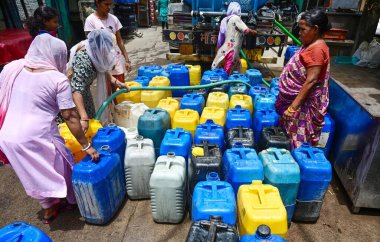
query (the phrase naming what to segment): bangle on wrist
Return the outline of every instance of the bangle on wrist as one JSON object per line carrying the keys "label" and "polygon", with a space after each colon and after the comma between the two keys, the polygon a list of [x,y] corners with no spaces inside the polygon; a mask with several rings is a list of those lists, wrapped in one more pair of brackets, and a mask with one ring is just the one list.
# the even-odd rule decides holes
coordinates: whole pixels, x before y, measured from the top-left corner
{"label": "bangle on wrist", "polygon": [[89,121],[91,119],[87,118],[81,118],[80,121]]}
{"label": "bangle on wrist", "polygon": [[298,111],[299,109],[300,108],[294,109],[296,108],[292,108],[294,107],[290,105],[287,110],[292,113],[294,113]]}
{"label": "bangle on wrist", "polygon": [[91,146],[91,142],[89,142],[87,146],[83,148],[82,147],[82,151],[87,151]]}
{"label": "bangle on wrist", "polygon": [[292,108],[291,107],[290,105],[287,109],[287,111],[291,113],[295,113],[297,111]]}

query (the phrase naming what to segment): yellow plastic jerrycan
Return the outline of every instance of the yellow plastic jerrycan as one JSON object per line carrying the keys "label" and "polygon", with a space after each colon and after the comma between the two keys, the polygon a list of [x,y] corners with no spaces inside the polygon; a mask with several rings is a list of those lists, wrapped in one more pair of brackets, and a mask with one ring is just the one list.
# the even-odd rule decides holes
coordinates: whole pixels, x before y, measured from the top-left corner
{"label": "yellow plastic jerrycan", "polygon": [[225,109],[218,107],[205,107],[203,110],[200,120],[201,125],[202,124],[205,123],[208,119],[212,119],[214,122],[215,123],[220,125],[224,127],[225,123],[226,116],[226,112]]}
{"label": "yellow plastic jerrycan", "polygon": [[[155,76],[157,77],[153,77],[151,81],[149,82],[149,86],[170,86],[171,84],[169,78],[164,76]],[[172,96],[172,92],[169,90],[165,91],[162,92],[165,92],[165,97],[170,97]]]}
{"label": "yellow plastic jerrycan", "polygon": [[201,66],[199,65],[185,65],[187,66],[189,70],[190,80],[190,85],[192,86],[199,85],[201,80]]}
{"label": "yellow plastic jerrycan", "polygon": [[170,97],[168,97],[168,98],[160,100],[157,106],[157,108],[161,108],[167,111],[170,115],[172,122],[176,111],[179,110],[180,105],[178,101],[177,100]]}
{"label": "yellow plastic jerrycan", "polygon": [[[168,97],[171,97],[171,91],[163,91],[159,90],[155,91],[146,90],[141,92],[141,102],[143,103],[150,108],[156,108],[158,104],[161,99],[164,99]],[[170,86],[170,82],[168,78],[163,76],[156,76],[150,81],[149,86]]]}
{"label": "yellow plastic jerrycan", "polygon": [[[83,148],[82,147],[70,131],[66,123],[63,123],[58,126],[60,134],[63,138],[65,140],[65,144],[67,148],[71,151],[74,157],[74,159],[76,163],[83,159],[86,155],[87,153],[81,150]],[[96,134],[97,132],[102,126],[98,120],[91,119],[89,122],[89,128],[86,133],[85,135],[87,138],[90,143],[92,139]]]}
{"label": "yellow plastic jerrycan", "polygon": [[192,134],[193,138],[195,133],[196,128],[199,123],[199,115],[197,111],[189,109],[182,109],[184,110],[180,110],[176,111],[173,119],[172,126],[173,129],[178,128],[182,128],[188,131]]}
{"label": "yellow plastic jerrycan", "polygon": [[285,239],[287,234],[287,213],[280,196],[279,190],[272,185],[262,184],[262,181],[256,180],[258,181],[252,181],[252,185],[240,185],[238,192],[237,199],[239,230],[240,237],[247,234],[255,234],[257,227],[264,224],[270,227],[272,234],[279,235]]}
{"label": "yellow plastic jerrycan", "polygon": [[242,94],[234,94],[236,95],[232,95],[230,100],[229,109],[234,108],[238,105],[242,106],[241,107],[249,110],[252,115],[253,111],[253,107],[252,100],[251,96]]}
{"label": "yellow plastic jerrycan", "polygon": [[246,60],[244,59],[239,60],[241,61],[241,68],[242,66],[241,71],[242,74],[246,74],[246,70],[248,69],[248,64]]}
{"label": "yellow plastic jerrycan", "polygon": [[[131,101],[135,103],[140,103],[141,101],[141,91],[134,91],[130,92],[121,94],[116,97],[117,102],[120,103],[124,101]],[[131,81],[133,82],[127,82],[125,83],[127,87],[131,87],[142,86],[140,83]]]}
{"label": "yellow plastic jerrycan", "polygon": [[229,97],[227,93],[219,92],[211,92],[208,96],[206,104],[207,107],[218,107],[228,110],[229,106]]}

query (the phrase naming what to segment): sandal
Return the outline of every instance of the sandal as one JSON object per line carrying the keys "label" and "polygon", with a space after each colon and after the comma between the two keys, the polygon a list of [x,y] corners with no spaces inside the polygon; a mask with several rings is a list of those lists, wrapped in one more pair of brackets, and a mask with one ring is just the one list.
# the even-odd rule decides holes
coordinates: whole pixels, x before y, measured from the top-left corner
{"label": "sandal", "polygon": [[59,213],[59,209],[56,209],[49,218],[47,218],[43,217],[41,221],[42,221],[43,224],[50,224],[57,218]]}
{"label": "sandal", "polygon": [[59,212],[62,207],[62,205],[63,205],[61,201],[58,203],[53,205],[50,209],[52,209],[51,215],[47,218],[46,219],[44,214],[42,218],[41,220],[43,224],[49,224],[58,217]]}

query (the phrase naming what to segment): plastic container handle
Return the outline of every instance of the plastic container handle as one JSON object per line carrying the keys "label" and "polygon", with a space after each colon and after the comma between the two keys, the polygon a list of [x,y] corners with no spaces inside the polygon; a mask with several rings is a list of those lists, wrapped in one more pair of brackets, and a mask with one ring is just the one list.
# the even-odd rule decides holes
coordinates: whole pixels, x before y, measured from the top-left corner
{"label": "plastic container handle", "polygon": [[175,135],[174,133],[175,138],[178,138],[176,139],[180,138],[180,133],[184,130],[181,128],[176,128],[175,131]]}
{"label": "plastic container handle", "polygon": [[259,201],[261,205],[268,203],[266,202],[265,189],[259,189],[258,191]]}
{"label": "plastic container handle", "polygon": [[209,149],[208,145],[209,147],[209,142],[207,140],[203,140],[202,143],[203,148],[204,152],[204,156],[207,157],[209,157]]}
{"label": "plastic container handle", "polygon": [[234,148],[244,148],[244,145],[240,142],[236,142],[233,147]]}
{"label": "plastic container handle", "polygon": [[243,150],[239,150],[239,155],[241,159],[246,159],[247,158],[246,153],[247,152]]}
{"label": "plastic container handle", "polygon": [[165,169],[166,168],[168,170],[170,170],[170,168],[173,162],[173,160],[175,157],[175,153],[173,152],[168,152],[167,155],[168,160],[167,160]]}
{"label": "plastic container handle", "polygon": [[243,130],[242,126],[239,126],[238,129],[238,138],[243,138]]}

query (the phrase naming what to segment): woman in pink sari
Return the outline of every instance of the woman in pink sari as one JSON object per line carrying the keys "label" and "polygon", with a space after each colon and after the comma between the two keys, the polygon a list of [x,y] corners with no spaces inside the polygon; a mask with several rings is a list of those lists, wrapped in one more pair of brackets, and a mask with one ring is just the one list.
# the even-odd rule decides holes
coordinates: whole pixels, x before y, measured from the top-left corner
{"label": "woman in pink sari", "polygon": [[280,77],[279,87],[280,91],[276,101],[276,110],[281,115],[280,124],[287,132],[293,149],[299,147],[302,143],[307,142],[314,146],[318,144],[322,128],[324,125],[324,117],[326,113],[329,102],[329,90],[328,88],[330,75],[329,70],[329,50],[326,44],[322,38],[323,33],[329,30],[331,26],[325,13],[320,10],[311,10],[303,14],[299,23],[300,31],[300,38],[303,44],[299,51],[296,52],[286,65]]}
{"label": "woman in pink sari", "polygon": [[42,34],[35,37],[24,59],[14,61],[5,66],[0,76],[0,162],[8,161],[18,176],[27,194],[38,201],[45,211],[43,222],[48,223],[57,217],[62,199],[66,198],[66,202],[70,204],[76,204],[71,182],[71,174],[74,161],[71,153],[65,146],[64,140],[60,137],[55,118],[60,111],[70,130],[88,154],[95,160],[100,157],[87,140],[82,130],[71,92],[70,84],[66,77],[63,73],[66,69],[67,50],[64,42],[48,34]]}

